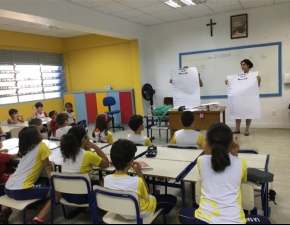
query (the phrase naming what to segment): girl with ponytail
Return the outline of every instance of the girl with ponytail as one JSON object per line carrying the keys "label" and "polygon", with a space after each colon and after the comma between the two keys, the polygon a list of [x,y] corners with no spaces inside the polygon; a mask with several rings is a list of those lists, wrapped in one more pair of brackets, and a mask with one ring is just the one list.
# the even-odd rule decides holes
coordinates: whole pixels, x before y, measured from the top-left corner
{"label": "girl with ponytail", "polygon": [[237,138],[233,139],[233,134],[230,128],[226,125],[222,123],[218,123],[212,125],[208,130],[206,136],[206,142],[204,148],[205,154],[199,157],[197,161],[197,165],[201,178],[202,184],[201,191],[200,204],[198,209],[192,208],[183,208],[179,211],[178,216],[179,222],[183,224],[265,224],[276,223],[267,217],[256,215],[245,215],[242,207],[241,192],[241,182],[247,182],[247,166],[245,161],[238,157],[239,145],[237,141]]}

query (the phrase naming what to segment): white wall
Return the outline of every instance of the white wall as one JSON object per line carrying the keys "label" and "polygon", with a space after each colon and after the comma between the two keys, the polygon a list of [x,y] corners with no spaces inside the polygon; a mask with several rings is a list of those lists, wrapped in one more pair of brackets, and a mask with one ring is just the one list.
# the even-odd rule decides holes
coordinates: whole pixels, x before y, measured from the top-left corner
{"label": "white wall", "polygon": [[[168,96],[172,96],[171,90],[171,86],[169,82],[170,70],[179,67],[179,53],[186,52],[238,46],[274,42],[282,42],[282,74],[290,71],[290,3],[271,6],[216,15],[161,25],[152,26],[147,29],[146,49],[140,48],[141,58],[146,58],[140,63],[146,63],[141,66],[142,72],[142,82],[152,84],[156,91],[157,105],[163,104],[163,97]],[[277,128],[290,128],[290,116],[288,106],[290,103],[290,85],[286,86],[283,83],[282,90],[282,97],[261,98],[261,109],[262,119],[252,121],[252,127]],[[234,39],[230,39],[230,16],[248,13],[248,38]],[[210,36],[210,28],[206,26],[211,19],[218,24],[213,27],[213,37]],[[227,105],[227,99],[212,99],[208,100],[202,100],[202,102],[215,101],[219,101],[221,105]],[[228,110],[226,116],[227,124],[234,125],[234,120],[230,120]],[[148,102],[144,101],[144,114],[149,113],[148,106]],[[239,62],[237,62],[237,72],[240,72]],[[276,116],[271,115],[273,110],[276,110]],[[215,85],[208,83],[204,83],[204,85]],[[262,79],[262,83],[267,81]],[[259,71],[259,68],[254,69]],[[224,80],[219,81],[224,83]]]}

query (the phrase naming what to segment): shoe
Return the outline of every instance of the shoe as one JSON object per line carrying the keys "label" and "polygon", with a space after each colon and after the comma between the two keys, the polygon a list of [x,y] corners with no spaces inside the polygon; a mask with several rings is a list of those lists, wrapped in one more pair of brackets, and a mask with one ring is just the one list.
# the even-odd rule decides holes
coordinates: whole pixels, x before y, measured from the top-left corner
{"label": "shoe", "polygon": [[44,224],[44,220],[43,220],[39,218],[36,217],[32,219],[29,224]]}
{"label": "shoe", "polygon": [[7,224],[9,223],[8,220],[11,214],[12,214],[12,210],[3,209],[0,215],[0,224]]}
{"label": "shoe", "polygon": [[249,133],[244,133],[245,136],[249,136],[251,134]]}
{"label": "shoe", "polygon": [[240,131],[234,131],[231,133],[236,134],[240,134]]}

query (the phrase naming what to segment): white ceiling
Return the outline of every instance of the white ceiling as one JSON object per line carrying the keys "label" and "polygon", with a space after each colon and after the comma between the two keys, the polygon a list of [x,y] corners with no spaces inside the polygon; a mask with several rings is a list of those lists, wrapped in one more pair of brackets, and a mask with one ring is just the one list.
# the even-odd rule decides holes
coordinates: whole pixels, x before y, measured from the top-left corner
{"label": "white ceiling", "polygon": [[[290,0],[197,0],[205,3],[179,8],[173,8],[163,3],[168,0],[66,0],[73,4],[77,4],[83,7],[89,8],[96,11],[96,13],[100,12],[144,25],[148,26],[195,18],[200,17],[241,10],[289,2]],[[47,24],[39,24],[33,23],[1,17],[0,13],[0,30],[4,30],[35,34],[63,38],[85,35],[88,33],[63,28],[59,29],[50,29]]]}

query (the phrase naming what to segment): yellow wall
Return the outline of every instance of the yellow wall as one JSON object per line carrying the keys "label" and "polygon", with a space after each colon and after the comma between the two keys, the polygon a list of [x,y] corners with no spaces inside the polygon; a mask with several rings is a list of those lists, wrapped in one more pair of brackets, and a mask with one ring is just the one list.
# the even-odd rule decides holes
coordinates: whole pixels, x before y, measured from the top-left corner
{"label": "yellow wall", "polygon": [[[63,52],[63,39],[44,36],[27,34],[15,32],[3,31],[0,30],[0,49],[20,50],[31,51],[57,52]],[[16,108],[24,117],[26,119],[32,116],[32,111],[31,106],[33,106],[35,102],[29,102],[27,103],[21,103],[8,105],[0,106],[0,121],[4,121],[9,117],[8,110],[12,108]],[[42,101],[44,105],[44,110],[48,113],[49,111],[54,109],[59,111],[63,111],[63,99],[53,99],[51,100],[44,100]]]}
{"label": "yellow wall", "polygon": [[[23,115],[25,120],[26,120],[31,117],[32,117],[32,108],[30,107],[34,106],[35,103],[33,102],[29,102],[27,103],[20,103],[16,104],[6,105],[0,107],[1,112],[0,117],[0,121],[6,121],[9,117],[8,111],[12,108],[16,108],[17,109],[19,113]],[[52,110],[57,110],[57,112],[62,112],[63,110],[63,99],[59,98],[61,99],[45,100],[40,101],[43,103],[44,107],[44,111],[48,113]]]}
{"label": "yellow wall", "polygon": [[136,40],[131,41],[96,35],[89,35],[80,37],[70,38],[65,41],[65,55],[67,86],[68,91],[99,90],[103,90],[106,84],[110,84],[113,89],[127,89],[134,88],[136,112],[142,115],[143,111],[141,89],[140,67],[139,62],[138,41]]}
{"label": "yellow wall", "polygon": [[[141,84],[139,58],[138,43],[137,39],[132,41],[121,39],[97,35],[89,35],[78,37],[64,39],[44,36],[5,31],[0,31],[0,49],[35,51],[54,52],[60,52],[64,53],[65,68],[67,87],[68,91],[103,90],[105,85],[110,84],[113,89],[126,89],[133,88],[135,96],[135,105],[137,113],[142,114],[143,112],[141,89]],[[7,119],[7,110],[10,108],[17,108],[26,117],[30,116],[32,102],[28,103],[14,104],[7,106],[0,106],[1,113],[0,116],[0,121]],[[45,111],[49,112],[50,110],[55,109],[61,111],[63,110],[63,101],[57,100],[47,100],[45,104]]]}
{"label": "yellow wall", "polygon": [[64,40],[60,38],[56,38],[52,37],[37,35],[28,34],[16,32],[4,31],[0,30],[0,49],[20,50],[33,51],[55,52],[57,52],[61,53],[63,50],[63,44]]}

